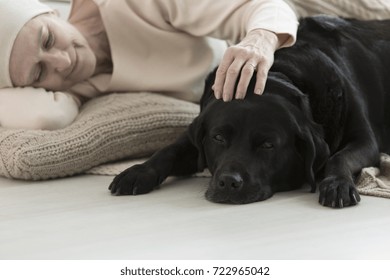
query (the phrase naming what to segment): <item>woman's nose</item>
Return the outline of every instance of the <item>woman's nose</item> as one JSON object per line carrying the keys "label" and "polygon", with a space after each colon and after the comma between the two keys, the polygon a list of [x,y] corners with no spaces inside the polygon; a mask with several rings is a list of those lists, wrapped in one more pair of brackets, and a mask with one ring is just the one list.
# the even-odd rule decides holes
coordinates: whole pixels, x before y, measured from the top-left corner
{"label": "woman's nose", "polygon": [[43,54],[43,56],[42,60],[49,64],[53,69],[60,73],[67,70],[71,66],[72,62],[70,58],[69,53],[65,51],[53,48]]}

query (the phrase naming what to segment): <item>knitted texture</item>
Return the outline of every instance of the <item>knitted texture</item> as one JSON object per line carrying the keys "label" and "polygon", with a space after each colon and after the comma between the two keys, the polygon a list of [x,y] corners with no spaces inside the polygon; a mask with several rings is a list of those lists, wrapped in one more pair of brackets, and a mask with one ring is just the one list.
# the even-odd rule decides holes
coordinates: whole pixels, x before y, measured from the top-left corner
{"label": "knitted texture", "polygon": [[379,167],[372,167],[364,168],[358,178],[357,183],[357,188],[360,194],[375,196],[386,198],[390,198],[390,156],[386,154],[381,154]]}
{"label": "knitted texture", "polygon": [[129,157],[136,158],[148,156],[158,149],[174,141],[179,134],[183,132],[199,111],[199,106],[195,104],[152,93],[134,93],[129,94],[112,94],[91,100],[85,104],[76,120],[69,126],[63,129],[53,131],[31,130],[16,130],[0,128],[0,176],[29,180],[41,180],[68,176],[80,173],[100,164]]}
{"label": "knitted texture", "polygon": [[361,19],[365,20],[372,19],[386,19],[390,18],[390,1],[386,0],[287,0],[295,10],[298,16],[301,17],[311,16],[317,14],[324,14]]}

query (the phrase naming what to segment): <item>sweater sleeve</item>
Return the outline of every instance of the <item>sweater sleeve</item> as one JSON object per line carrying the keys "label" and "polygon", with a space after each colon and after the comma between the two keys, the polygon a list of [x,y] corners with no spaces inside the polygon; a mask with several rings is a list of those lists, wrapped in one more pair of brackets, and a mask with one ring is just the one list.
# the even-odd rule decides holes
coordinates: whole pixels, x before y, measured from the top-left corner
{"label": "sweater sleeve", "polygon": [[32,129],[53,130],[63,128],[72,123],[78,114],[80,105],[79,99],[74,94],[63,92],[53,92],[40,88],[35,88],[28,87],[24,88],[6,88],[0,90],[0,126],[5,128],[26,129]]}
{"label": "sweater sleeve", "polygon": [[264,29],[279,34],[289,34],[289,39],[280,47],[286,47],[295,43],[298,24],[297,18],[291,7],[282,0],[188,0],[184,1],[180,0],[168,1],[160,0],[160,6],[164,11],[166,19],[174,28],[179,29],[195,36],[208,36],[229,41],[235,43],[241,41],[249,31],[256,29]]}

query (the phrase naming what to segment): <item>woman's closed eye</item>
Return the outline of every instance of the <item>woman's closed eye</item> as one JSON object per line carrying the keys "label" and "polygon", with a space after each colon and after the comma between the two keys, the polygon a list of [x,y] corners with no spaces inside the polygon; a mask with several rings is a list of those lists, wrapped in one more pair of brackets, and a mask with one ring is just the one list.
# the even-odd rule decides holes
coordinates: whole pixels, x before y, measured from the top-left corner
{"label": "woman's closed eye", "polygon": [[[51,49],[54,46],[55,40],[54,34],[48,27],[46,33],[45,37],[42,40],[42,49],[46,51]],[[36,84],[40,83],[44,79],[45,73],[45,68],[46,70],[44,63],[40,62],[38,63],[37,63],[34,76],[34,83]]]}
{"label": "woman's closed eye", "polygon": [[43,44],[42,48],[45,50],[49,50],[52,46],[53,48],[54,42],[55,44],[55,39],[54,35],[52,31],[48,30],[46,38],[43,40]]}
{"label": "woman's closed eye", "polygon": [[[38,84],[42,82],[44,78],[46,68],[44,63],[40,62],[36,64],[34,71],[34,75],[33,84]],[[42,50],[46,51],[51,49],[54,45],[55,41],[55,38],[53,32],[48,28],[44,37],[42,40]]]}

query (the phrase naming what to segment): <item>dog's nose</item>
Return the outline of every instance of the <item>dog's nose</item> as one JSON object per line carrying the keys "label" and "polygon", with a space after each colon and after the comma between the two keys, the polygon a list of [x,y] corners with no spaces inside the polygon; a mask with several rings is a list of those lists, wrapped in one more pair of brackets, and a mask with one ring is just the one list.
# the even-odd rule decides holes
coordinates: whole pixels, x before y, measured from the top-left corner
{"label": "dog's nose", "polygon": [[222,173],[219,177],[219,179],[218,184],[220,188],[229,188],[232,190],[240,190],[243,184],[243,180],[240,174],[236,173]]}

